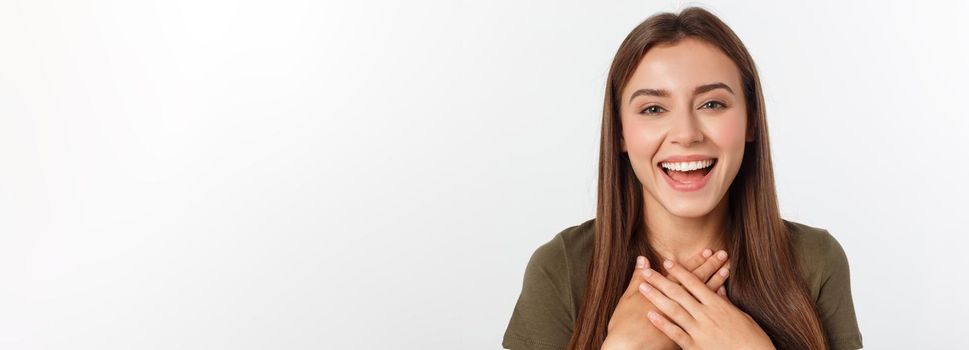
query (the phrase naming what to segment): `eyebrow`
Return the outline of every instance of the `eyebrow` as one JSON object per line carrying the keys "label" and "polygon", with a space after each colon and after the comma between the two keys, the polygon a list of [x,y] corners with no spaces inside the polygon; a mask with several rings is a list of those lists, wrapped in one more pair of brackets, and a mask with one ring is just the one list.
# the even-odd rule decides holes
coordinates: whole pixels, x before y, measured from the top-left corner
{"label": "eyebrow", "polygon": [[[669,97],[671,92],[661,89],[655,89],[643,88],[645,89],[640,89],[634,92],[629,99],[630,104],[634,98],[638,96],[643,95],[662,97]],[[735,94],[729,86],[721,82],[714,83],[706,84],[695,87],[693,93],[695,95],[703,93],[720,88],[725,89],[732,94]]]}

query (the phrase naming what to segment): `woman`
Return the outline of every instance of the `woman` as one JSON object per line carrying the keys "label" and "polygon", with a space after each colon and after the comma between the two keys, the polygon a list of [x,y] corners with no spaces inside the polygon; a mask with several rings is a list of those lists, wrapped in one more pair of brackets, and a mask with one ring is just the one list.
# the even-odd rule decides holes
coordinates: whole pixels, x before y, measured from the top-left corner
{"label": "woman", "polygon": [[511,349],[738,349],[858,349],[863,345],[851,298],[848,262],[840,243],[825,230],[782,219],[777,206],[762,91],[754,62],[736,34],[713,14],[699,8],[687,8],[679,14],[664,13],[651,16],[628,35],[615,56],[607,79],[601,135],[597,217],[566,229],[535,251],[526,268],[522,291],[505,334],[503,345]]}

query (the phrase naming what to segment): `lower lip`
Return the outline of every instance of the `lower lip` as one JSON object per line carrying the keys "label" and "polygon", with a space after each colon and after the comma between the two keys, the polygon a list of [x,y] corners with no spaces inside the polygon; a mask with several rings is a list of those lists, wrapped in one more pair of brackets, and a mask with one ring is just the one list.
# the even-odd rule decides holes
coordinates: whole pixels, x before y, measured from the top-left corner
{"label": "lower lip", "polygon": [[684,183],[678,182],[674,180],[661,168],[659,168],[662,175],[665,179],[668,184],[675,190],[682,192],[692,192],[697,191],[703,188],[713,173],[718,162],[715,162],[708,173],[702,178],[700,180],[689,183]]}

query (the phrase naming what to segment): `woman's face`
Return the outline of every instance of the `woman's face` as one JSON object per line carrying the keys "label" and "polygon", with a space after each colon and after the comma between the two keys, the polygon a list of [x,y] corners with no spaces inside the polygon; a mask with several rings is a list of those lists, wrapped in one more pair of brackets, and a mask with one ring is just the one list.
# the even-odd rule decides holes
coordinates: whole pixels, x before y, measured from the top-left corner
{"label": "woman's face", "polygon": [[645,190],[644,197],[647,207],[658,204],[675,216],[693,218],[707,215],[721,202],[740,168],[746,144],[754,135],[748,135],[745,99],[739,69],[719,48],[698,39],[686,38],[674,44],[655,46],[646,53],[621,95],[622,150],[628,154],[633,170]]}

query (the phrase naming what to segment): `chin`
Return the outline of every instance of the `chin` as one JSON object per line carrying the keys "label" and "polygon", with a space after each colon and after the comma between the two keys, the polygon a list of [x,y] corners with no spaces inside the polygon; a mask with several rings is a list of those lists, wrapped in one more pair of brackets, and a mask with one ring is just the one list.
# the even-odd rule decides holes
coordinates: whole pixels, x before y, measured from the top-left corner
{"label": "chin", "polygon": [[699,199],[695,200],[690,200],[679,198],[665,201],[663,204],[669,213],[678,217],[687,218],[699,218],[707,215],[712,212],[716,205],[716,203],[710,203],[704,200]]}

